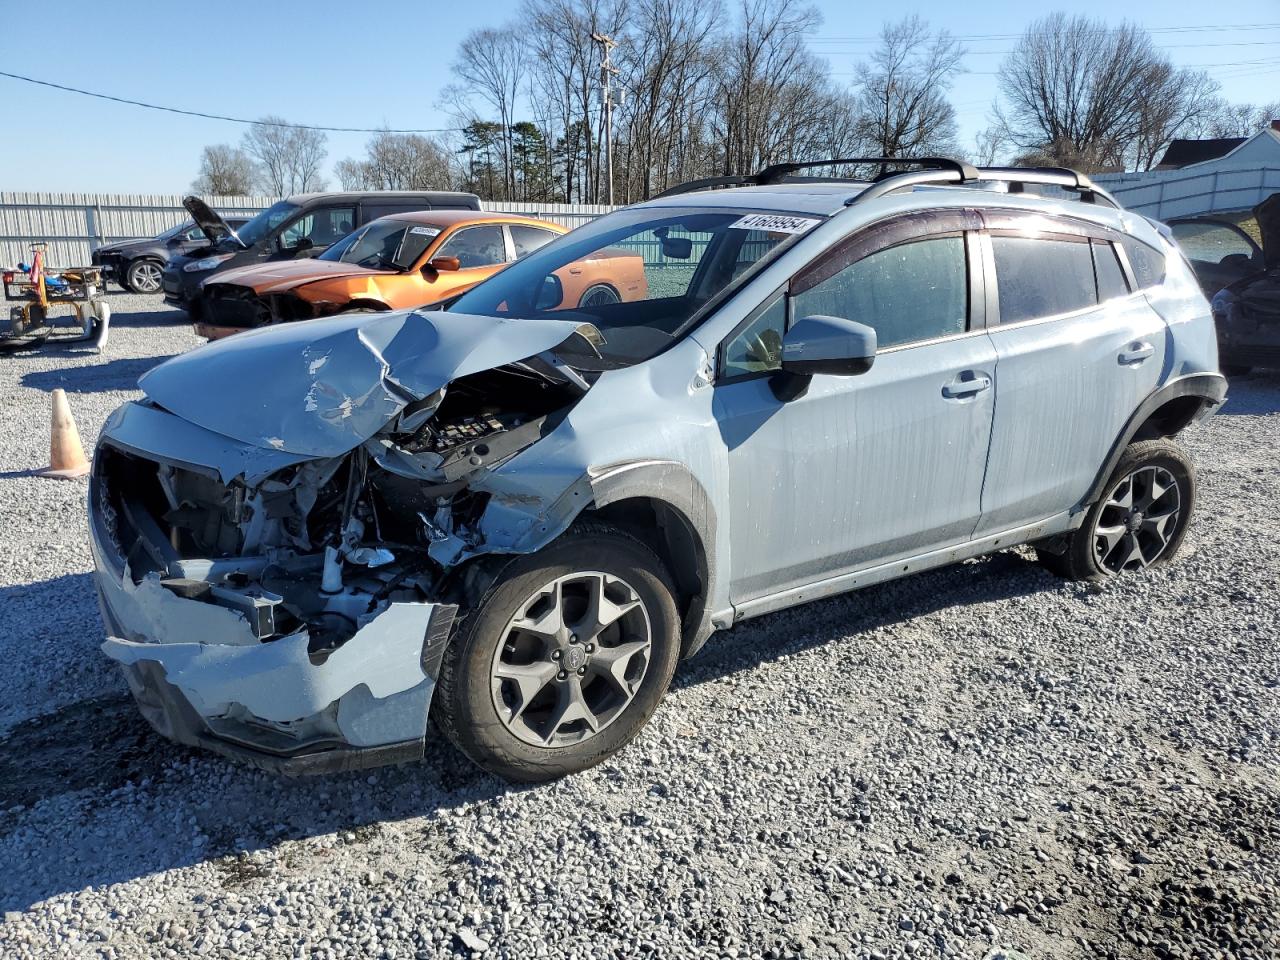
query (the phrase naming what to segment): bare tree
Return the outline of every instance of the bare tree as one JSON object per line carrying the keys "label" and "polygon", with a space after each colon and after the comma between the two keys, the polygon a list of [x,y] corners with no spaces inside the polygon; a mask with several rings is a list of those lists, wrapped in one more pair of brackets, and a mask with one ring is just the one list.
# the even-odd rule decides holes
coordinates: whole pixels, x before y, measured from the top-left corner
{"label": "bare tree", "polygon": [[638,0],[630,9],[632,19],[618,56],[626,96],[617,113],[619,139],[617,172],[620,177],[623,203],[665,189],[680,177],[683,164],[700,159],[688,156],[690,129],[699,125],[710,95],[709,80],[713,66],[709,51],[716,41],[715,31],[723,13],[719,0]]}
{"label": "bare tree", "polygon": [[956,149],[957,128],[954,109],[945,96],[952,80],[960,70],[964,49],[944,31],[931,32],[926,22],[914,15],[882,28],[880,45],[867,61],[857,65],[859,133],[866,146],[881,156],[903,156],[951,153]]}
{"label": "bare tree", "polygon": [[1153,63],[1148,72],[1148,88],[1150,93],[1140,104],[1136,134],[1128,152],[1128,164],[1136,170],[1150,170],[1171,140],[1182,132],[1192,129],[1211,112],[1219,85],[1203,72],[1177,69],[1167,62]]}
{"label": "bare tree", "polygon": [[[504,187],[507,198],[515,195],[515,182],[513,134],[517,101],[525,78],[527,51],[525,38],[513,25],[500,28],[489,28],[473,31],[464,38],[453,66],[454,71],[462,81],[465,90],[477,96],[495,111],[501,128],[500,141],[505,179]],[[478,117],[468,117],[467,121],[474,121]]]}
{"label": "bare tree", "polygon": [[992,125],[979,132],[975,137],[972,159],[975,164],[980,167],[987,167],[996,165],[998,159],[1005,151],[1007,144],[1002,130],[999,125]]}
{"label": "bare tree", "polygon": [[338,179],[339,184],[343,190],[362,190],[367,189],[370,176],[367,162],[348,157],[337,162],[334,166],[334,172]]}
{"label": "bare tree", "polygon": [[243,141],[243,149],[256,163],[256,178],[259,188],[267,194],[278,196],[323,189],[326,184],[319,171],[326,154],[327,135],[321,131],[288,125],[281,118],[268,116],[251,126]]}
{"label": "bare tree", "polygon": [[384,131],[374,136],[367,144],[368,157],[364,164],[364,183],[367,188],[391,190],[416,189],[448,189],[451,185],[449,156],[440,144],[426,136],[414,134],[397,134]]}
{"label": "bare tree", "polygon": [[625,25],[625,0],[526,0],[520,15],[522,35],[529,37],[534,56],[532,66],[538,96],[545,97],[556,106],[558,124],[569,162],[563,172],[566,200],[576,195],[587,202],[595,202],[601,193],[603,118],[599,103],[601,57],[599,45],[592,39],[592,35],[620,36]]}
{"label": "bare tree", "polygon": [[824,150],[819,147],[833,101],[825,64],[807,50],[803,38],[822,22],[817,10],[799,0],[739,0],[737,25],[714,53],[716,68],[713,77],[714,103],[711,112],[711,125],[721,172],[728,174],[751,170],[785,159],[802,158]]}
{"label": "bare tree", "polygon": [[1270,125],[1273,120],[1280,119],[1280,102],[1273,102],[1259,106],[1247,103],[1233,104],[1221,98],[1215,98],[1209,105],[1204,114],[1189,126],[1187,135],[1202,138],[1234,138],[1251,136]]}
{"label": "bare tree", "polygon": [[203,147],[199,173],[191,188],[194,193],[215,196],[236,196],[250,194],[254,174],[253,162],[243,150],[227,144],[215,144]]}
{"label": "bare tree", "polygon": [[1101,21],[1055,13],[1032,24],[999,69],[998,83],[1009,107],[1001,115],[1005,134],[1016,148],[1036,151],[1060,162],[1070,159],[1091,170],[1121,163],[1125,152],[1140,133],[1144,100],[1159,93],[1151,88],[1152,70],[1163,62],[1145,31],[1129,23],[1113,29]]}

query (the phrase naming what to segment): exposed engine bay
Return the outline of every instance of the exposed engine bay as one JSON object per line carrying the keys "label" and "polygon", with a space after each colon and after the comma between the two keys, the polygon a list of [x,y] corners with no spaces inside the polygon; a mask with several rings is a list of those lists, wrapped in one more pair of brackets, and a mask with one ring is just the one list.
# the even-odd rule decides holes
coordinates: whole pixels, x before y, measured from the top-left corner
{"label": "exposed engine bay", "polygon": [[265,641],[307,627],[309,657],[318,662],[352,636],[361,620],[392,601],[438,597],[445,570],[428,552],[432,544],[451,537],[478,547],[475,524],[488,495],[469,491],[469,481],[540,439],[589,385],[575,373],[544,358],[466,376],[406,409],[388,429],[344,456],[305,461],[279,471],[252,485],[241,476],[225,484],[207,472],[138,457],[110,447],[104,448],[97,471],[117,544],[134,543],[124,554],[133,573],[162,572],[161,585],[181,598],[230,605],[246,614],[258,640]]}

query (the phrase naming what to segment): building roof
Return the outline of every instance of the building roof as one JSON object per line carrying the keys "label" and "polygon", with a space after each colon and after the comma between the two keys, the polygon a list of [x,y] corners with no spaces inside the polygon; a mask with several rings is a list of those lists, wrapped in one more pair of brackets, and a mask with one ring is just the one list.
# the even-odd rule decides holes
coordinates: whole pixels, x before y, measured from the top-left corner
{"label": "building roof", "polygon": [[1198,139],[1175,139],[1171,141],[1155,170],[1179,169],[1189,165],[1221,158],[1245,142],[1248,138],[1237,137],[1233,138]]}

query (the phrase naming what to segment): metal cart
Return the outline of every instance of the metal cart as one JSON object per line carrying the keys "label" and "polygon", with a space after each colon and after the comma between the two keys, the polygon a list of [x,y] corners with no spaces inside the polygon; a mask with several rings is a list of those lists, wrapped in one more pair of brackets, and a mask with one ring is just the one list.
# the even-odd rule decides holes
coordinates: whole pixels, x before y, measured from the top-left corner
{"label": "metal cart", "polygon": [[[32,243],[31,266],[25,271],[4,269],[2,276],[5,300],[18,304],[10,308],[7,326],[0,322],[0,350],[34,348],[51,341],[71,342],[90,341],[100,350],[105,346],[109,324],[110,309],[103,296],[102,268],[94,266],[51,269],[45,263],[47,242]],[[70,308],[64,316],[53,316],[54,309],[62,304]]]}

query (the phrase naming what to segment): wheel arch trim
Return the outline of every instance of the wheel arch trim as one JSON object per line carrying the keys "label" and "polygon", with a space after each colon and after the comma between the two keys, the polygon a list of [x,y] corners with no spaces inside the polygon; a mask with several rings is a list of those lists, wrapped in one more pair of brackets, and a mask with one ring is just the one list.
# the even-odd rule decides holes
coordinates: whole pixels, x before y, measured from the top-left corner
{"label": "wheel arch trim", "polygon": [[1202,372],[1179,377],[1154,390],[1135,410],[1113,443],[1107,456],[1088,491],[1076,508],[1076,512],[1084,512],[1102,496],[1107,482],[1127,447],[1149,423],[1153,423],[1158,412],[1169,404],[1189,398],[1200,402],[1174,419],[1174,428],[1160,431],[1161,436],[1175,436],[1191,423],[1208,416],[1224,403],[1227,390],[1227,380],[1218,372]]}

